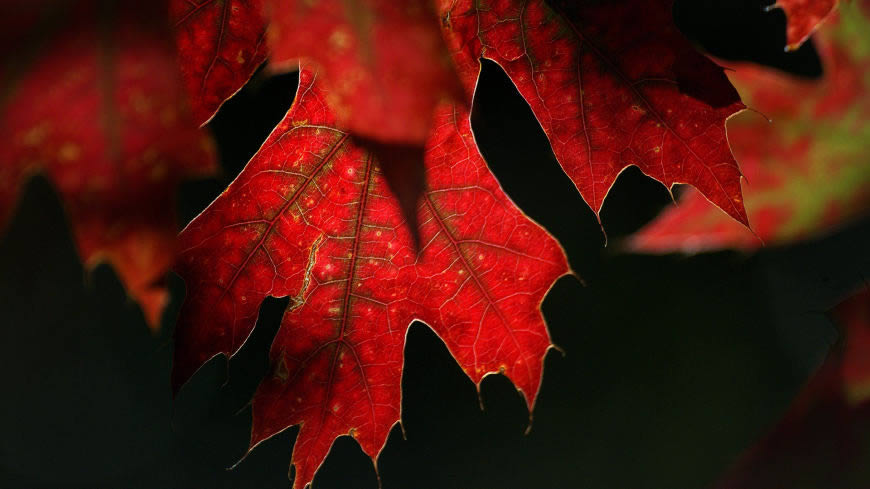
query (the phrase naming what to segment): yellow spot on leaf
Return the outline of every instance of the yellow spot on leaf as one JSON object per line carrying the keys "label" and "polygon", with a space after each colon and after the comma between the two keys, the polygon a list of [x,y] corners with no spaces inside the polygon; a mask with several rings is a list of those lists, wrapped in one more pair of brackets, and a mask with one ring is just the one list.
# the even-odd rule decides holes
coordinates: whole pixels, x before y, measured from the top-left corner
{"label": "yellow spot on leaf", "polygon": [[176,110],[172,107],[164,107],[160,113],[160,120],[164,127],[170,127],[175,124],[177,118],[177,114]]}
{"label": "yellow spot on leaf", "polygon": [[30,146],[36,146],[42,143],[46,137],[49,129],[48,123],[42,123],[35,126],[26,132],[22,137],[23,144]]}
{"label": "yellow spot on leaf", "polygon": [[328,40],[329,46],[336,50],[343,50],[349,47],[350,43],[350,37],[347,32],[341,29],[337,29],[333,31]]}
{"label": "yellow spot on leaf", "polygon": [[60,161],[65,162],[72,162],[78,160],[81,154],[81,149],[76,143],[68,142],[63,144],[60,148],[58,152],[58,157]]}
{"label": "yellow spot on leaf", "polygon": [[164,179],[168,173],[168,166],[162,163],[153,166],[149,175],[152,181],[159,181]]}

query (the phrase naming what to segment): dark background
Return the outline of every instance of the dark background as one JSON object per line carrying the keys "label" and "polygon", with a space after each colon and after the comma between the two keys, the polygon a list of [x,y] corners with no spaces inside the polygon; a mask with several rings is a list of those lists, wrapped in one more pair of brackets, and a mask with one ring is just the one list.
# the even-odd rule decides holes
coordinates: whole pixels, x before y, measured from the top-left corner
{"label": "dark background", "polygon": [[[524,435],[528,417],[524,403],[507,378],[490,375],[482,385],[483,412],[474,389],[435,334],[420,324],[412,325],[406,349],[402,411],[407,440],[395,427],[378,462],[383,488],[703,488],[715,480],[744,449],[769,430],[838,335],[824,312],[870,273],[870,219],[826,237],[787,248],[767,248],[753,255],[725,252],[692,256],[640,256],[620,253],[620,241],[671,202],[665,188],[633,169],[622,174],[601,213],[610,241],[606,248],[595,218],[558,166],[530,110],[498,67],[486,62],[475,105],[473,128],[486,158],[514,202],[559,238],[585,286],[571,277],[559,280],[542,307],[555,343],[567,353],[548,355],[532,431]],[[287,301],[267,299],[252,338],[232,361],[213,360],[194,377],[173,403],[169,388],[172,326],[184,293],[183,282],[172,276],[172,301],[159,336],[152,335],[109,266],[86,275],[75,252],[59,200],[46,180],[38,178],[29,183],[14,220],[0,240],[0,487],[145,488],[291,487],[287,472],[295,427],[262,444],[234,470],[226,471],[246,450],[249,432],[249,398],[267,367],[267,350]],[[759,1],[681,1],[674,10],[683,32],[721,57],[759,61],[810,77],[821,75],[821,66],[811,43],[794,53],[784,54],[784,17],[780,11],[763,12]],[[209,126],[216,136],[225,173],[216,179],[185,184],[178,200],[183,224],[193,218],[233,179],[293,101],[295,74],[270,78],[261,74],[225,106]],[[340,438],[314,481],[315,488],[377,488],[374,467],[351,438]]]}

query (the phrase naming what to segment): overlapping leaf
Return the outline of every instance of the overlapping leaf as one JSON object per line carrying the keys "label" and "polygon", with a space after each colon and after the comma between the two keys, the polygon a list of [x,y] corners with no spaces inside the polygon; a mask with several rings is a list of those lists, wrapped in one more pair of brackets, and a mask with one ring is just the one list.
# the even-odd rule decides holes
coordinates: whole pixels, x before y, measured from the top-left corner
{"label": "overlapping leaf", "polygon": [[273,63],[294,63],[302,57],[317,66],[324,85],[329,88],[329,103],[340,125],[356,136],[385,143],[422,146],[428,135],[435,106],[444,99],[461,98],[461,89],[440,34],[437,17],[431,1],[409,0],[272,0],[269,15],[271,21],[269,38]]}
{"label": "overlapping leaf", "polygon": [[[771,123],[756,114],[746,114],[731,123],[728,134],[750,184],[746,193],[746,203],[758,237],[768,244],[785,243],[830,231],[870,210],[870,158],[866,143],[870,138],[870,23],[857,12],[855,5],[848,5],[840,22],[831,21],[820,39],[819,48],[824,59],[825,77],[820,81],[805,81],[765,69],[748,66],[739,66],[733,78],[754,107],[772,119]],[[679,206],[668,209],[631,239],[631,248],[651,252],[694,252],[727,247],[753,249],[763,244],[758,238],[714,209],[697,193],[689,191],[680,200]]]}
{"label": "overlapping leaf", "polygon": [[555,155],[584,198],[597,215],[614,180],[627,166],[634,165],[669,188],[676,183],[690,183],[737,221],[747,224],[740,188],[740,172],[729,148],[725,130],[725,119],[744,108],[738,96],[719,67],[694,50],[673,24],[670,0],[623,0],[612,2],[551,2],[552,7],[542,0],[444,0],[440,2],[445,35],[467,89],[473,90],[479,71],[479,57],[495,60],[506,72],[531,107],[549,139]]}
{"label": "overlapping leaf", "polygon": [[208,121],[223,102],[234,94],[266,59],[266,29],[263,17],[263,0],[170,0],[170,12],[175,31],[177,45],[182,61],[180,65],[183,81],[190,96],[195,119],[200,123]]}
{"label": "overlapping leaf", "polygon": [[276,62],[309,57],[325,68],[324,82],[331,87],[330,104],[351,134],[382,142],[420,144],[436,101],[455,92],[451,75],[457,72],[469,98],[473,92],[480,69],[479,58],[484,57],[500,63],[530,105],[546,133],[559,162],[597,216],[614,179],[630,164],[669,187],[677,183],[687,183],[699,188],[706,197],[743,224],[748,224],[741,197],[740,172],[729,150],[724,121],[744,107],[719,66],[697,52],[677,30],[672,19],[670,0],[620,0],[613,2],[552,2],[553,8],[542,0],[438,0],[437,14],[454,67],[446,66],[441,44],[433,36],[426,1],[409,10],[407,2],[381,2],[373,0],[330,2],[275,1],[267,12],[271,25],[270,43]]}
{"label": "overlapping leaf", "polygon": [[6,223],[12,214],[23,184],[33,174],[43,172],[56,188],[64,201],[79,252],[89,268],[103,260],[112,264],[130,295],[140,303],[149,325],[157,327],[167,294],[162,281],[175,256],[174,191],[180,179],[214,170],[208,143],[185,109],[170,32],[166,23],[166,5],[160,2],[145,5],[116,2],[7,2],[0,10],[2,29],[14,42],[2,44],[3,76],[0,86],[0,130],[6,139],[0,149],[0,226]]}
{"label": "overlapping leaf", "polygon": [[329,87],[329,103],[339,122],[358,142],[377,154],[387,180],[418,240],[415,209],[424,187],[422,154],[436,105],[446,99],[462,100],[462,91],[439,32],[437,17],[430,2],[413,0],[323,0],[315,2],[291,0],[262,1],[200,0],[171,0],[186,84],[193,97],[198,120],[205,122],[219,105],[241,87],[266,56],[267,44],[273,68],[284,66],[296,67],[300,58],[319,69],[321,83]]}
{"label": "overlapping leaf", "polygon": [[786,50],[795,50],[808,39],[813,32],[831,15],[838,4],[838,0],[777,0],[773,7],[780,8],[784,11],[787,19],[786,36]]}
{"label": "overlapping leaf", "polygon": [[[484,57],[499,62],[529,103],[550,140],[559,161],[597,215],[618,173],[631,164],[665,184],[692,183],[741,223],[747,223],[740,193],[740,174],[725,135],[725,120],[744,107],[720,68],[694,50],[673,25],[669,0],[557,3],[555,11],[541,0],[442,1],[432,13],[425,5],[358,0],[349,2],[273,2],[267,10],[273,60],[308,59],[321,68],[315,84],[312,71],[303,71],[294,107],[232,186],[182,233],[185,250],[177,268],[187,284],[188,296],[179,319],[173,383],[176,390],[204,363],[217,354],[234,355],[252,332],[260,304],[266,296],[290,296],[291,301],[271,351],[272,369],[255,396],[252,446],[293,424],[302,424],[294,451],[297,487],[309,484],[336,436],[351,433],[369,456],[376,457],[398,417],[404,333],[415,318],[433,327],[474,382],[490,372],[505,372],[533,403],[540,381],[542,358],[550,344],[538,305],[555,279],[568,270],[559,244],[512,205],[486,168],[471,134],[467,107],[443,99],[471,99]],[[394,197],[396,168],[426,138],[426,187],[421,200]],[[437,13],[452,65],[446,64],[442,42],[432,39]],[[454,94],[453,75],[457,73],[466,96]]]}
{"label": "overlapping leaf", "polygon": [[350,434],[373,459],[379,453],[392,426],[398,421],[405,332],[413,320],[423,320],[441,337],[468,376],[478,384],[487,373],[501,372],[511,378],[532,407],[540,384],[544,356],[551,344],[539,306],[554,281],[569,270],[559,243],[517,209],[500,188],[475,147],[467,111],[460,105],[443,104],[437,111],[424,158],[429,185],[418,208],[422,246],[417,254],[396,199],[390,193],[375,158],[336,126],[337,118],[328,105],[329,94],[312,72],[303,69],[294,106],[234,183],[181,233],[184,249],[177,269],[187,284],[187,298],[179,318],[173,382],[176,389],[203,363],[217,354],[234,355],[253,329],[260,304],[266,296],[292,297],[270,352],[272,369],[255,394],[251,447],[293,424],[301,425],[293,456],[296,488],[309,484],[337,436]]}

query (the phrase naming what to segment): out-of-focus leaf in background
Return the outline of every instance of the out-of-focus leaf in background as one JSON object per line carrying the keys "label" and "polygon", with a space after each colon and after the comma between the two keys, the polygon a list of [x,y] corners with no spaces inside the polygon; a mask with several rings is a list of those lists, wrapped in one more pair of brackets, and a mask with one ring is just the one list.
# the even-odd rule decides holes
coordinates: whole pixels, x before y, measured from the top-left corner
{"label": "out-of-focus leaf in background", "polygon": [[771,119],[752,113],[742,114],[729,122],[729,139],[746,178],[745,202],[756,236],[711,205],[693,189],[687,189],[677,206],[667,209],[656,219],[629,239],[629,247],[636,251],[663,253],[678,251],[691,253],[725,248],[756,249],[764,244],[783,244],[827,233],[856,218],[866,214],[870,205],[870,46],[870,23],[856,4],[844,5],[839,19],[832,19],[819,34],[818,47],[824,59],[825,74],[821,80],[808,80],[750,65],[737,66],[731,77],[749,106]]}
{"label": "out-of-focus leaf in background", "polygon": [[175,220],[175,191],[181,180],[215,171],[209,140],[195,124],[185,104],[164,2],[137,3],[89,0],[74,2],[61,0],[30,3],[18,0],[0,5],[0,62],[0,131],[5,139],[0,148],[0,226],[5,225],[15,211],[21,187],[33,174],[44,173],[62,197],[80,255],[89,269],[104,261],[112,264],[130,295],[140,304],[150,327],[157,328],[168,296],[164,279],[174,259],[177,228]]}
{"label": "out-of-focus leaf in background", "polygon": [[781,487],[820,488],[852,488],[865,487],[870,477],[870,355],[870,288],[866,288],[841,302],[830,313],[840,332],[840,339],[833,346],[826,360],[797,397],[780,423],[760,442],[745,453],[737,463],[716,485],[715,489],[741,489]]}

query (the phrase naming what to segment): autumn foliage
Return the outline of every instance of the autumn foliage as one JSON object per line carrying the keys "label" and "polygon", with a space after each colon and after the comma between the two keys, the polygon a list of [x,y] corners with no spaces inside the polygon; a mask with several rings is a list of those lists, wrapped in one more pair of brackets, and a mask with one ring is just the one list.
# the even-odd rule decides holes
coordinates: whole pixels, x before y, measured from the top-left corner
{"label": "autumn foliage", "polygon": [[[164,279],[170,267],[186,282],[186,297],[176,324],[172,387],[175,393],[212,357],[236,355],[253,331],[266,297],[290,298],[270,354],[270,370],[253,396],[253,424],[249,449],[292,425],[301,425],[293,450],[294,488],[309,486],[337,437],[350,434],[375,462],[394,426],[401,421],[401,384],[406,333],[413,320],[430,326],[476,386],[489,374],[505,374],[522,393],[531,413],[539,393],[545,356],[553,346],[540,305],[557,279],[572,272],[560,243],[512,202],[486,164],[470,124],[483,58],[500,66],[537,119],[559,164],[600,223],[604,201],[621,172],[633,166],[671,191],[677,183],[693,187],[627,243],[631,251],[696,252],[724,248],[750,249],[812,237],[865,214],[870,204],[870,167],[866,160],[870,24],[850,5],[838,19],[835,1],[783,0],[776,4],[788,16],[787,49],[796,49],[826,20],[818,42],[826,70],[823,82],[800,80],[753,65],[722,66],[698,50],[675,26],[671,0],[570,1],[518,0],[169,0],[143,6],[122,2],[56,0],[47,7],[19,0],[4,6],[3,35],[28,38],[26,53],[16,52],[4,41],[0,124],[8,142],[0,150],[0,226],[11,217],[23,181],[42,171],[62,195],[83,262],[109,261],[153,328],[158,326],[166,299]],[[181,180],[215,171],[210,143],[200,128],[267,62],[268,72],[299,70],[299,85],[291,108],[231,185],[178,234],[174,222],[174,191]],[[841,307],[852,343],[820,373],[818,383],[836,389],[836,403],[866,401],[866,369],[856,352],[865,351],[866,292]]]}
{"label": "autumn foliage", "polygon": [[[744,107],[720,68],[695,51],[672,25],[669,2],[644,1],[584,7],[497,1],[485,8],[471,2],[443,2],[436,15],[413,2],[357,2],[355,12],[338,2],[276,3],[266,9],[271,60],[281,66],[302,56],[312,64],[303,68],[295,105],[234,184],[180,235],[184,249],[178,271],[188,284],[188,297],[179,319],[174,384],[177,388],[202,364],[216,354],[234,355],[252,331],[260,303],[266,295],[291,296],[291,303],[272,348],[273,371],[255,395],[251,446],[294,424],[303,425],[293,451],[297,488],[309,484],[337,435],[351,434],[374,459],[398,418],[404,332],[415,318],[431,325],[474,382],[499,371],[513,380],[532,407],[539,385],[544,355],[551,344],[538,306],[547,290],[568,269],[565,256],[553,239],[521,213],[501,191],[480,156],[470,130],[469,111],[483,56],[499,63],[532,107],[567,174],[596,213],[619,172],[632,163],[670,187],[676,182],[693,183],[732,216],[746,224],[740,193],[740,175],[725,138],[725,119]],[[375,160],[384,149],[364,150],[372,138],[386,145],[415,144],[423,146],[426,187],[416,207],[419,249],[414,243]],[[657,32],[586,27],[636,25],[643,14]],[[207,76],[236,76],[231,70],[205,71]],[[247,15],[244,4],[223,14]],[[450,93],[454,76],[465,92]],[[197,78],[203,70],[191,69],[186,75]],[[415,45],[415,57],[402,54]]]}
{"label": "autumn foliage", "polygon": [[[215,169],[210,142],[195,124],[186,105],[169,28],[165,20],[165,6],[157,2],[148,7],[92,1],[72,2],[26,2],[22,0],[5,4],[0,26],[11,42],[4,42],[0,127],[7,138],[0,149],[0,226],[10,219],[24,181],[37,172],[46,174],[64,200],[81,258],[90,268],[105,260],[114,267],[130,295],[140,303],[149,325],[157,329],[166,302],[165,275],[174,261],[176,246],[174,193],[181,179],[212,173]],[[28,48],[22,51],[18,39]]]}
{"label": "autumn foliage", "polygon": [[866,162],[866,142],[870,136],[870,99],[866,95],[870,86],[870,53],[866,33],[870,24],[853,6],[840,18],[832,19],[817,40],[825,71],[824,80],[812,81],[750,65],[736,65],[731,76],[747,103],[759,112],[743,114],[729,125],[729,141],[749,182],[745,193],[746,205],[755,235],[712,209],[700,194],[690,191],[680,197],[680,205],[670,208],[631,238],[629,244],[634,250],[650,252],[695,252],[724,248],[757,249],[763,244],[776,245],[814,237],[830,232],[864,215],[870,204],[870,166]]}

